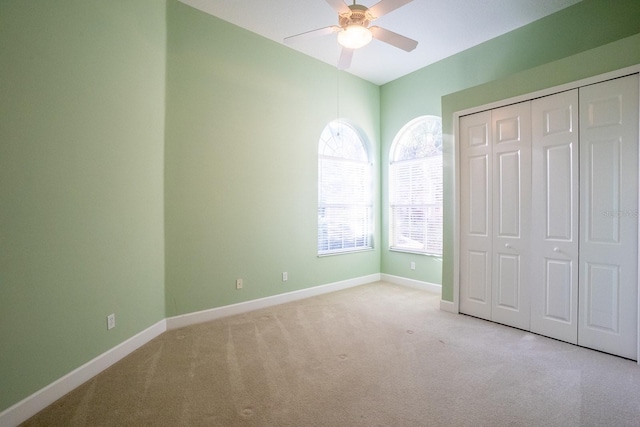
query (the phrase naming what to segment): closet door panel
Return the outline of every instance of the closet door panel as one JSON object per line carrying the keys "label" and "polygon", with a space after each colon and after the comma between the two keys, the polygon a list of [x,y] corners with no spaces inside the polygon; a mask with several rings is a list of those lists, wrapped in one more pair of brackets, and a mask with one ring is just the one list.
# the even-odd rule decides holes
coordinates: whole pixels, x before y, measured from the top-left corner
{"label": "closet door panel", "polygon": [[497,298],[496,305],[499,307],[516,311],[521,309],[521,299],[520,297],[522,285],[522,278],[520,272],[520,256],[500,253],[497,257],[497,279],[494,284],[497,288]]}
{"label": "closet door panel", "polygon": [[459,130],[461,155],[460,153],[461,187],[460,214],[461,245],[460,250],[460,312],[487,319],[491,319],[492,239],[492,208],[491,199],[492,185],[490,172],[492,168],[491,145],[490,112],[484,112],[460,118]]}
{"label": "closet door panel", "polygon": [[[563,323],[570,324],[576,313],[574,308],[577,296],[570,286],[574,280],[574,272],[576,263],[571,260],[566,260],[550,259],[545,259],[543,283],[543,319]],[[574,321],[571,334],[564,340],[575,343],[577,340],[577,325]],[[533,327],[533,317],[532,320],[532,332],[544,333],[541,331],[536,331]],[[551,336],[550,333],[545,333],[546,336]]]}
{"label": "closet door panel", "polygon": [[521,238],[521,207],[519,202],[522,200],[522,179],[520,171],[522,167],[521,156],[521,150],[502,153],[498,153],[496,157],[498,165],[497,184],[497,204],[498,226],[497,233],[499,237]]}
{"label": "closet door panel", "polygon": [[609,139],[589,141],[586,146],[589,150],[588,157],[588,163],[584,170],[590,178],[590,190],[588,196],[589,204],[588,241],[606,244],[620,244],[621,200],[622,196],[621,191],[620,173],[622,160],[621,155],[622,150],[620,138]]}
{"label": "closet door panel", "polygon": [[577,343],[578,293],[578,155],[578,89],[532,100],[532,216],[531,237],[532,241],[531,276],[531,331],[572,343]]}
{"label": "closet door panel", "polygon": [[580,150],[581,154],[580,211],[581,216],[579,305],[580,313],[578,340],[580,345],[637,360],[638,253],[638,76],[634,75],[580,88]]}
{"label": "closet door panel", "polygon": [[531,177],[531,148],[530,103],[526,102],[492,110],[493,140],[493,157],[494,161],[493,174],[493,276],[492,299],[492,320],[501,323],[524,329],[529,329],[530,301],[528,283],[529,234]]}
{"label": "closet door panel", "polygon": [[[468,303],[482,304],[482,311],[475,314],[486,319],[490,318],[490,314],[483,311],[490,307],[487,303],[490,299],[490,294],[491,284],[489,281],[490,262],[489,261],[490,253],[486,251],[467,250],[468,259],[467,263],[468,267],[466,270],[467,276],[474,279],[465,281],[467,285],[466,292],[466,299]],[[473,314],[473,309],[462,311],[468,314]]]}

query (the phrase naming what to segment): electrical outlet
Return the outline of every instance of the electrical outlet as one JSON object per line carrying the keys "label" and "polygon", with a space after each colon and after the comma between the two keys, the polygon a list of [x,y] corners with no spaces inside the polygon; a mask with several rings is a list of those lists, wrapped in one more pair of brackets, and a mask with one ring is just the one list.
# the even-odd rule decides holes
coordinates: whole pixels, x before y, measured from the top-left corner
{"label": "electrical outlet", "polygon": [[242,289],[243,287],[243,279],[240,278],[236,280],[236,289]]}
{"label": "electrical outlet", "polygon": [[416,269],[416,265],[415,262],[411,262],[410,265],[411,270],[415,270]]}
{"label": "electrical outlet", "polygon": [[285,282],[288,280],[288,274],[287,272],[283,272],[282,275],[282,281]]}
{"label": "electrical outlet", "polygon": [[114,328],[115,326],[115,314],[111,314],[107,316],[107,329],[110,330]]}

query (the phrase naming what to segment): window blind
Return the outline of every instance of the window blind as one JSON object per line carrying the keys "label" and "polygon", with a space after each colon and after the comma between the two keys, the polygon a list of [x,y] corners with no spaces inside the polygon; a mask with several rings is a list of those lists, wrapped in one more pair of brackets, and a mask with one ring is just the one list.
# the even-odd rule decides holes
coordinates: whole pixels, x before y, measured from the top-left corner
{"label": "window blind", "polygon": [[397,145],[392,146],[392,153],[396,154],[397,159],[392,160],[390,164],[390,249],[437,255],[442,255],[443,199],[443,191],[442,176],[443,168],[441,147],[435,144],[434,138],[418,137],[410,132],[417,129],[420,136],[425,134],[423,127],[414,127],[409,129],[408,135],[404,139],[400,138]]}
{"label": "window blind", "polygon": [[[334,137],[321,139],[318,164],[318,254],[323,255],[372,248],[372,215],[373,211],[371,165],[368,161],[360,139],[341,128],[340,132],[335,132]],[[331,150],[327,150],[326,144],[331,144]],[[330,151],[333,155],[322,154]]]}

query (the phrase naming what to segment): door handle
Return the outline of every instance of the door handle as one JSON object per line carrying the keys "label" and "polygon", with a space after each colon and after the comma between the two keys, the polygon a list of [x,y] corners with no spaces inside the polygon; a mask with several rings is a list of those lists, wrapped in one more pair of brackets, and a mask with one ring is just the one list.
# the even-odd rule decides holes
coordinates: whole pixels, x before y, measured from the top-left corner
{"label": "door handle", "polygon": [[553,251],[557,253],[561,253],[562,252],[560,248],[558,247],[554,247]]}

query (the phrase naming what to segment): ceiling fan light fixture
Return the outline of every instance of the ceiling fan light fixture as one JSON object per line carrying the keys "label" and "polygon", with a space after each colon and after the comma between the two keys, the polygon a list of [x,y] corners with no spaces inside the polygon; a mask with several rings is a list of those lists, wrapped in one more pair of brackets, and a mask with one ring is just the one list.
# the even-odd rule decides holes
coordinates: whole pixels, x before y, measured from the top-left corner
{"label": "ceiling fan light fixture", "polygon": [[349,25],[338,33],[337,37],[339,44],[346,48],[353,49],[361,48],[371,42],[373,35],[369,29],[360,25]]}

